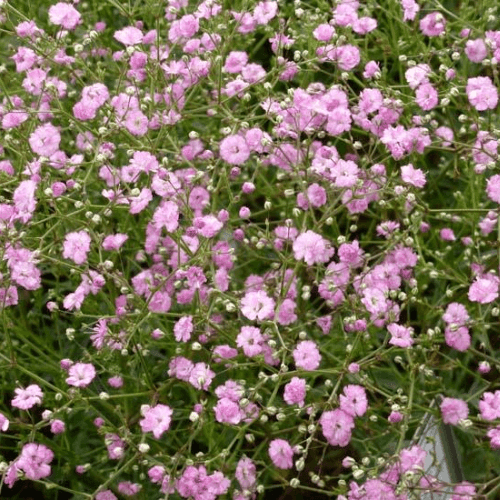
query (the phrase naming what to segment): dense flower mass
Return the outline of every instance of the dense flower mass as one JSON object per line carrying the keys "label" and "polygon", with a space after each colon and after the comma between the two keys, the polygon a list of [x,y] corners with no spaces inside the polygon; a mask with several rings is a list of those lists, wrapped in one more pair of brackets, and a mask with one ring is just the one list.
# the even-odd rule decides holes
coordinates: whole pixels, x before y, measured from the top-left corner
{"label": "dense flower mass", "polygon": [[[0,386],[7,401],[0,413],[0,497],[30,488],[15,481],[33,481],[48,500],[69,497],[115,500],[119,497],[255,500],[259,498],[316,495],[347,500],[405,500],[418,497],[490,498],[498,489],[497,453],[500,448],[500,391],[496,385],[499,281],[500,126],[497,65],[500,60],[500,22],[493,4],[482,10],[457,0],[419,2],[415,0],[374,1],[182,0],[147,2],[40,0],[33,2],[0,1],[0,26],[5,39],[0,76],[0,300],[2,335]],[[462,445],[452,457],[464,474],[460,482],[450,483],[427,436],[443,423]]]}

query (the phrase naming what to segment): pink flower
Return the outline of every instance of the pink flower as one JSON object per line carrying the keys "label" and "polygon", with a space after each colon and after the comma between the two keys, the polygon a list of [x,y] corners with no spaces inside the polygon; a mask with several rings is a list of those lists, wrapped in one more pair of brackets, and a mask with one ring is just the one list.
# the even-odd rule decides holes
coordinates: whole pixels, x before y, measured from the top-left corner
{"label": "pink flower", "polygon": [[490,447],[493,449],[499,449],[500,447],[500,427],[490,429],[487,433],[487,435],[490,439]]}
{"label": "pink flower", "polygon": [[218,220],[214,215],[209,214],[205,216],[200,217],[196,217],[193,221],[193,225],[196,230],[197,234],[198,234],[206,238],[212,238],[217,235],[222,228],[224,224]]}
{"label": "pink flower", "polygon": [[181,317],[175,324],[174,327],[174,336],[177,342],[188,342],[194,329],[193,318],[191,315]]}
{"label": "pink flower", "polygon": [[455,325],[451,327],[446,327],[445,332],[445,341],[447,345],[461,352],[465,351],[469,348],[471,343],[471,339],[468,328],[462,326],[458,327]]}
{"label": "pink flower", "polygon": [[498,100],[498,91],[489,77],[476,77],[474,78],[469,78],[467,82],[466,91],[469,101],[478,111],[484,111],[488,109],[493,109],[497,106]]}
{"label": "pink flower", "polygon": [[458,326],[466,324],[469,319],[469,316],[465,306],[457,302],[453,302],[448,305],[445,312],[442,317],[443,321],[445,321],[450,326],[454,324]]}
{"label": "pink flower", "polygon": [[330,25],[326,23],[318,25],[313,32],[313,35],[316,40],[326,42],[330,41],[333,36],[335,33],[335,28]]}
{"label": "pink flower", "polygon": [[77,387],[87,387],[92,381],[96,377],[96,372],[95,368],[92,364],[88,363],[76,363],[70,367],[68,372],[69,376],[66,380],[66,384]]}
{"label": "pink flower", "polygon": [[441,13],[434,12],[427,15],[420,20],[420,29],[424,35],[431,37],[438,36],[445,31],[446,20]]}
{"label": "pink flower", "polygon": [[304,401],[306,393],[306,382],[304,379],[297,377],[293,377],[285,386],[283,400],[289,405],[297,404],[300,408],[304,406]]}
{"label": "pink flower", "polygon": [[323,435],[332,446],[339,446],[343,447],[347,446],[351,439],[351,433],[355,426],[353,417],[341,409],[336,409],[336,410],[324,412],[319,421],[322,427]]}
{"label": "pink flower", "polygon": [[349,44],[341,46],[336,49],[336,61],[339,68],[343,71],[349,71],[355,68],[359,63],[361,59],[359,49],[355,46]]}
{"label": "pink flower", "polygon": [[343,106],[339,106],[333,110],[328,114],[328,120],[325,126],[325,130],[332,136],[339,135],[351,129],[351,114],[348,108]]}
{"label": "pink flower", "polygon": [[247,292],[241,301],[241,312],[247,319],[254,320],[263,321],[270,318],[274,315],[275,301],[270,297],[267,294],[263,289],[256,292]]}
{"label": "pink flower", "polygon": [[349,160],[338,160],[332,169],[332,172],[335,177],[334,183],[336,187],[343,188],[347,188],[355,186],[358,180],[359,170],[358,166],[353,161]]}
{"label": "pink flower", "polygon": [[173,21],[169,31],[168,36],[169,40],[173,43],[177,43],[184,39],[188,39],[193,37],[199,29],[199,21],[193,14],[189,14],[182,17],[181,19]]}
{"label": "pink flower", "polygon": [[105,490],[96,494],[95,500],[118,500],[111,490]]}
{"label": "pink flower", "polygon": [[73,260],[76,264],[80,265],[87,261],[87,255],[90,250],[91,239],[87,231],[83,230],[78,232],[73,232],[66,234],[63,246],[63,257]]}
{"label": "pink flower", "polygon": [[16,397],[11,401],[11,405],[22,410],[28,410],[36,405],[42,404],[43,394],[42,390],[37,384],[33,384],[23,389],[15,389]]}
{"label": "pink flower", "polygon": [[466,481],[464,481],[457,485],[453,489],[453,494],[450,500],[473,500],[478,497],[476,497],[476,487],[472,484]]}
{"label": "pink flower", "polygon": [[197,362],[193,367],[189,375],[189,383],[199,390],[207,390],[215,376],[215,374],[208,365],[202,362]]}
{"label": "pink flower", "polygon": [[238,402],[243,396],[245,392],[245,390],[242,385],[239,384],[232,379],[226,381],[223,385],[218,386],[215,390],[216,396],[220,399],[225,398],[229,399],[234,402]]}
{"label": "pink flower", "polygon": [[361,386],[357,385],[348,385],[344,387],[343,393],[340,397],[340,409],[353,417],[358,416],[362,416],[367,412],[368,403],[365,389]]}
{"label": "pink flower", "polygon": [[256,484],[256,467],[253,461],[246,457],[242,457],[238,462],[236,469],[235,476],[239,483],[242,489],[250,490],[253,489]]}
{"label": "pink flower", "polygon": [[110,387],[118,389],[122,387],[124,382],[122,377],[120,376],[113,376],[115,377],[110,377],[107,382],[110,386]]}
{"label": "pink flower", "polygon": [[265,25],[269,23],[276,15],[278,11],[278,4],[276,1],[272,1],[266,0],[267,1],[262,1],[257,4],[254,10],[253,15],[254,20],[260,25]]}
{"label": "pink flower", "polygon": [[500,281],[498,277],[490,273],[488,273],[482,276],[477,277],[473,284],[469,288],[468,296],[469,300],[483,304],[491,303],[498,298],[499,285]]}
{"label": "pink flower", "polygon": [[142,488],[142,486],[136,483],[133,483],[129,481],[121,481],[118,485],[118,491],[124,495],[127,496],[133,496],[137,494]]}
{"label": "pink flower", "polygon": [[168,375],[184,381],[189,381],[190,375],[194,368],[194,363],[188,359],[182,356],[178,356],[171,359],[169,366]]}
{"label": "pink flower", "polygon": [[137,136],[142,136],[146,134],[148,130],[148,124],[149,122],[147,116],[138,110],[134,110],[127,113],[126,112],[124,126],[132,135]]}
{"label": "pink flower", "polygon": [[20,469],[24,472],[27,479],[38,480],[46,477],[51,474],[50,462],[54,459],[54,453],[44,445],[34,443],[30,443],[23,446],[20,456],[14,463],[17,469]]}
{"label": "pink flower", "polygon": [[392,411],[388,418],[388,421],[393,424],[398,423],[403,420],[403,416],[404,417],[402,413],[396,411]]}
{"label": "pink flower", "polygon": [[10,422],[9,421],[7,417],[1,413],[0,414],[0,429],[2,432],[6,432],[8,430]]}
{"label": "pink flower", "polygon": [[56,435],[59,434],[64,433],[66,429],[65,424],[64,422],[58,419],[57,419],[51,422],[51,424],[50,429],[52,433]]}
{"label": "pink flower", "polygon": [[424,449],[417,445],[415,445],[408,448],[401,450],[399,458],[400,473],[404,473],[409,471],[416,472],[424,466],[425,456],[426,458],[427,453]]}
{"label": "pink flower", "polygon": [[476,63],[479,63],[485,59],[487,55],[487,48],[485,43],[483,39],[479,38],[474,40],[468,40],[465,49],[465,53],[469,60]]}
{"label": "pink flower", "polygon": [[242,165],[247,161],[250,155],[250,150],[244,138],[238,135],[230,135],[223,139],[220,144],[219,150],[221,158],[231,165]]}
{"label": "pink flower", "polygon": [[420,108],[425,111],[428,111],[436,107],[439,101],[437,92],[433,86],[429,83],[425,83],[420,85],[416,91],[416,97],[415,101]]}
{"label": "pink flower", "polygon": [[468,407],[466,402],[460,399],[448,398],[444,398],[440,405],[441,415],[442,413],[443,422],[447,424],[457,425],[460,420],[465,420],[469,413]]}
{"label": "pink flower", "polygon": [[128,235],[121,233],[116,233],[118,234],[109,235],[103,240],[102,247],[105,251],[119,250],[124,243],[128,240]]}
{"label": "pink flower", "polygon": [[236,345],[242,349],[246,356],[251,357],[257,356],[262,353],[262,347],[261,345],[264,340],[264,338],[258,328],[250,326],[243,326],[240,331],[236,339]]}
{"label": "pink flower", "polygon": [[277,468],[282,469],[289,469],[293,468],[293,456],[294,452],[287,440],[281,439],[275,439],[270,442],[269,447],[269,455],[273,463]]}
{"label": "pink flower", "polygon": [[74,30],[81,22],[81,17],[79,13],[71,4],[63,2],[59,2],[49,8],[49,19],[52,24],[56,25],[61,26],[65,29],[70,30]]}
{"label": "pink flower", "polygon": [[401,0],[401,4],[403,8],[404,12],[403,17],[403,21],[412,20],[414,20],[416,16],[420,9],[419,5],[417,4],[415,0]]}
{"label": "pink flower", "polygon": [[322,358],[318,348],[314,341],[309,341],[305,340],[298,343],[296,347],[293,352],[293,356],[294,360],[296,366],[306,371],[311,371],[316,370],[319,366]]}
{"label": "pink flower", "polygon": [[327,197],[326,190],[317,183],[313,183],[308,187],[307,192],[307,197],[309,202],[313,207],[317,208],[324,205],[327,201]]}
{"label": "pink flower", "polygon": [[15,389],[15,398],[11,401],[11,405],[18,408],[23,410],[27,410],[31,408],[35,405],[41,405],[43,397],[43,393],[40,387],[36,384],[32,384],[25,389],[19,388]]}
{"label": "pink flower", "polygon": [[167,431],[170,428],[171,418],[173,411],[168,405],[158,404],[153,407],[146,405],[140,410],[144,418],[139,423],[143,432],[152,432],[155,439],[160,439],[163,433]]}
{"label": "pink flower", "polygon": [[174,232],[178,228],[179,224],[179,209],[178,205],[174,202],[170,200],[166,201],[162,200],[154,212],[152,220],[156,228],[161,229],[164,227],[168,232]]}
{"label": "pink flower", "polygon": [[248,56],[246,52],[235,51],[231,51],[228,55],[224,64],[223,71],[230,73],[239,73],[248,62]]}
{"label": "pink flower", "polygon": [[238,425],[241,421],[243,416],[238,404],[228,398],[225,397],[218,400],[217,404],[214,408],[215,416],[216,420],[221,423],[225,423],[234,425]]}
{"label": "pink flower", "polygon": [[122,29],[114,33],[114,38],[118,41],[127,46],[136,45],[141,43],[143,39],[143,34],[141,30],[133,26],[129,26]]}
{"label": "pink flower", "polygon": [[363,35],[368,33],[376,29],[378,24],[376,19],[366,16],[357,19],[354,23],[352,28],[354,32]]}
{"label": "pink flower", "polygon": [[43,156],[49,157],[58,151],[61,138],[60,134],[57,128],[50,124],[49,122],[36,128],[29,138],[29,143],[33,152]]}
{"label": "pink flower", "polygon": [[310,230],[309,230],[301,234],[294,240],[293,246],[294,256],[296,260],[304,260],[308,265],[312,265],[316,263],[325,263],[333,256],[334,250],[329,241],[325,240],[322,236]]}
{"label": "pink flower", "polygon": [[483,393],[482,399],[480,400],[478,404],[481,416],[484,420],[491,421],[500,418],[500,392],[498,389],[495,393],[487,392]]}
{"label": "pink flower", "polygon": [[380,70],[379,63],[375,61],[370,61],[365,65],[363,73],[363,78],[369,79],[375,77],[376,75],[380,75]]}
{"label": "pink flower", "polygon": [[415,89],[421,85],[421,84],[428,83],[428,75],[430,74],[431,70],[430,66],[424,63],[421,63],[406,70],[405,74],[405,78],[407,82],[411,89]]}
{"label": "pink flower", "polygon": [[454,241],[457,239],[456,238],[452,229],[450,228],[444,228],[440,230],[440,237],[445,241]]}
{"label": "pink flower", "polygon": [[154,292],[150,299],[148,303],[148,310],[152,312],[159,313],[165,313],[169,311],[172,304],[171,298],[168,292],[163,290],[159,290]]}
{"label": "pink flower", "polygon": [[496,174],[489,178],[487,182],[486,191],[488,198],[497,203],[500,203],[500,175]]}
{"label": "pink flower", "polygon": [[390,344],[404,348],[408,348],[412,345],[414,341],[411,337],[412,329],[399,325],[395,323],[391,323],[386,327],[391,335],[391,339],[389,342]]}
{"label": "pink flower", "polygon": [[363,250],[359,248],[359,243],[356,239],[351,243],[345,243],[341,244],[338,250],[338,255],[340,262],[348,265],[352,268],[361,267],[364,261],[363,256]]}
{"label": "pink flower", "polygon": [[16,213],[16,218],[20,219],[24,223],[29,222],[36,207],[36,201],[35,192],[38,185],[32,180],[24,180],[19,185],[14,192],[13,197]]}

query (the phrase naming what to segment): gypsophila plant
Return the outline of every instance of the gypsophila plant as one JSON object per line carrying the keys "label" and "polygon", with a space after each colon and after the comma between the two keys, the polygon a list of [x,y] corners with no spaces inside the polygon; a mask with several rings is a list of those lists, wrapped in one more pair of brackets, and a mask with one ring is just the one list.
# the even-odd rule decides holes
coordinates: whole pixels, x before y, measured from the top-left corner
{"label": "gypsophila plant", "polygon": [[[500,246],[499,93],[500,24],[496,2],[464,0],[146,0],[0,1],[0,278],[1,348],[0,497],[90,500],[144,499],[243,500],[335,497],[341,500],[500,499],[500,329]],[[461,477],[442,479],[443,461],[421,423],[430,418],[430,428],[445,425],[454,434]]]}

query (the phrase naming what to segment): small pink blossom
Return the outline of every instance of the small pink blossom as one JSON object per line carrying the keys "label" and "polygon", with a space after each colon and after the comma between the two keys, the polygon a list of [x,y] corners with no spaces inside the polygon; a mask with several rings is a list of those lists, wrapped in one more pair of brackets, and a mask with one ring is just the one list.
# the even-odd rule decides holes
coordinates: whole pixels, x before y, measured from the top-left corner
{"label": "small pink blossom", "polygon": [[41,405],[43,397],[43,393],[40,387],[36,384],[32,384],[25,389],[19,388],[15,389],[15,398],[11,401],[11,405],[18,408],[23,410],[27,410],[31,408],[35,405]]}
{"label": "small pink blossom", "polygon": [[140,410],[144,418],[139,423],[143,432],[152,432],[155,439],[160,439],[163,433],[167,431],[170,427],[173,411],[168,405],[158,404],[152,407],[147,405]]}
{"label": "small pink blossom", "polygon": [[47,123],[36,128],[29,138],[29,143],[33,152],[43,156],[49,157],[58,151],[61,139],[59,130],[50,123]]}
{"label": "small pink blossom", "polygon": [[442,14],[437,12],[434,12],[427,15],[420,20],[420,29],[424,35],[431,37],[438,36],[445,31],[446,20]]}
{"label": "small pink blossom", "polygon": [[275,439],[270,442],[269,447],[269,455],[273,463],[277,468],[282,469],[289,469],[293,468],[293,456],[294,452],[288,441],[281,439]]}
{"label": "small pink blossom", "polygon": [[414,342],[411,336],[412,334],[412,329],[395,323],[391,323],[386,327],[391,335],[391,339],[389,340],[389,344],[390,344],[404,348],[412,347],[411,346]]}
{"label": "small pink blossom", "polygon": [[244,354],[249,357],[253,357],[258,355],[262,353],[262,345],[261,345],[264,340],[263,336],[258,328],[250,326],[243,326],[240,331],[236,339],[236,345],[243,349]]}
{"label": "small pink blossom", "polygon": [[487,182],[486,191],[488,198],[497,203],[500,203],[500,175],[496,174],[489,178]]}
{"label": "small pink blossom", "polygon": [[10,422],[9,421],[7,417],[1,413],[0,414],[0,429],[2,432],[6,432],[8,430]]}
{"label": "small pink blossom", "polygon": [[261,290],[254,292],[247,292],[241,301],[241,312],[247,319],[262,321],[268,319],[274,315],[275,302],[273,298],[269,297],[265,291]]}
{"label": "small pink blossom", "polygon": [[457,425],[460,420],[465,420],[468,416],[469,410],[466,402],[460,399],[448,398],[444,398],[440,405],[441,415],[442,413],[443,422],[447,424]]}
{"label": "small pink blossom", "polygon": [[218,400],[217,404],[214,408],[215,416],[216,420],[221,423],[225,423],[233,425],[238,425],[241,421],[243,416],[238,404],[230,399],[224,397]]}
{"label": "small pink blossom", "polygon": [[368,403],[365,389],[361,386],[352,384],[344,387],[343,394],[341,394],[339,398],[340,402],[340,409],[353,417],[362,416],[366,413],[368,407]]}
{"label": "small pink blossom", "polygon": [[467,82],[466,91],[469,101],[478,111],[484,111],[488,109],[494,109],[498,103],[498,91],[489,77],[477,77],[473,78],[469,78]]}
{"label": "small pink blossom", "polygon": [[469,289],[468,296],[469,300],[483,304],[491,303],[499,297],[499,287],[500,281],[498,277],[488,272],[487,274],[477,277],[470,287]]}
{"label": "small pink blossom", "polygon": [[300,234],[295,240],[293,244],[294,257],[298,260],[304,260],[309,266],[317,263],[324,263],[330,260],[334,253],[334,249],[331,245],[329,241],[325,239],[320,235],[310,230],[309,230],[304,233]]}
{"label": "small pink blossom", "polygon": [[49,19],[52,24],[60,26],[68,30],[74,30],[81,22],[81,15],[71,4],[63,2],[59,2],[49,8]]}
{"label": "small pink blossom", "polygon": [[299,407],[303,407],[306,393],[306,380],[298,377],[293,377],[285,386],[283,400],[289,405],[297,404]]}
{"label": "small pink blossom", "polygon": [[69,376],[65,379],[67,384],[75,387],[87,387],[92,381],[96,377],[96,372],[95,368],[92,364],[88,363],[76,363],[70,367],[68,372]]}
{"label": "small pink blossom", "polygon": [[80,265],[87,261],[88,252],[90,251],[90,247],[91,239],[87,231],[83,230],[78,232],[73,232],[66,234],[63,246],[63,257],[73,260],[76,264]]}
{"label": "small pink blossom", "polygon": [[424,83],[417,88],[415,101],[420,108],[425,111],[429,111],[437,106],[439,101],[437,92],[435,88],[429,83]]}
{"label": "small pink blossom", "polygon": [[322,431],[325,438],[326,438],[330,445],[343,447],[347,446],[351,439],[351,435],[355,425],[353,417],[347,413],[340,409],[336,409],[336,410],[324,412],[319,421],[322,427]]}
{"label": "small pink blossom", "polygon": [[174,336],[177,342],[188,342],[194,329],[193,321],[193,317],[190,315],[181,317],[175,324],[174,327]]}
{"label": "small pink blossom", "polygon": [[498,427],[490,429],[487,433],[487,435],[490,439],[490,447],[493,449],[500,449],[500,427],[496,426]]}
{"label": "small pink blossom", "polygon": [[257,470],[255,465],[253,461],[246,457],[242,457],[238,462],[236,469],[235,476],[238,481],[240,485],[243,489],[251,490],[256,484],[256,474]]}
{"label": "small pink blossom", "polygon": [[250,150],[244,138],[238,135],[230,135],[223,139],[220,144],[219,150],[221,158],[231,165],[242,165],[247,161],[250,155]]}
{"label": "small pink blossom", "polygon": [[322,358],[316,343],[312,341],[305,340],[298,343],[296,347],[293,352],[293,356],[294,360],[296,366],[306,371],[312,371],[316,370],[319,366]]}
{"label": "small pink blossom", "polygon": [[476,63],[479,63],[485,59],[487,55],[487,48],[485,43],[483,39],[479,38],[474,40],[467,40],[465,48],[465,53],[469,60]]}
{"label": "small pink blossom", "polygon": [[454,486],[453,490],[453,494],[449,500],[473,500],[478,497],[476,497],[476,487],[472,484],[466,481],[462,481],[461,483]]}
{"label": "small pink blossom", "polygon": [[102,248],[107,251],[114,251],[119,250],[124,243],[128,240],[128,235],[121,233],[116,233],[118,234],[109,235],[105,237],[102,244]]}
{"label": "small pink blossom", "polygon": [[498,390],[493,393],[491,392],[484,392],[482,398],[478,404],[481,416],[484,420],[491,421],[500,418],[500,390]]}
{"label": "small pink blossom", "polygon": [[122,29],[114,33],[114,38],[118,41],[127,46],[136,45],[141,43],[143,39],[143,34],[141,30],[135,27],[130,26]]}
{"label": "small pink blossom", "polygon": [[456,325],[452,327],[447,327],[445,330],[445,341],[447,345],[458,351],[463,352],[469,348],[471,343],[471,339],[468,328],[463,326],[457,327]]}

